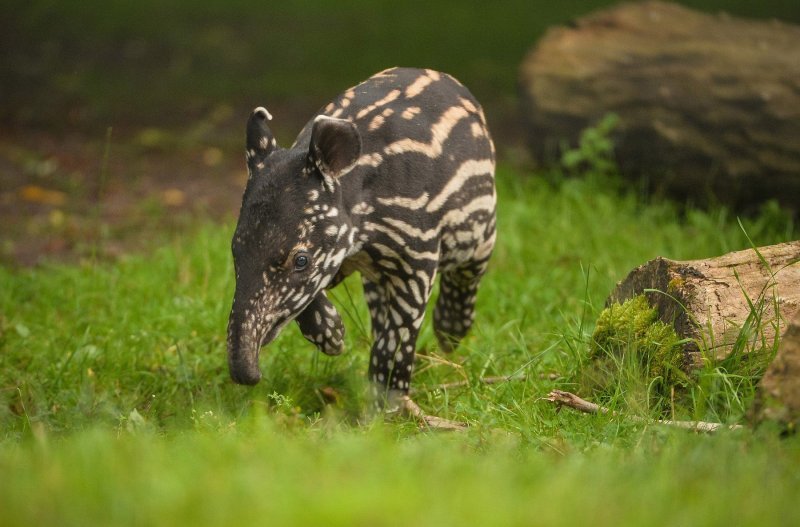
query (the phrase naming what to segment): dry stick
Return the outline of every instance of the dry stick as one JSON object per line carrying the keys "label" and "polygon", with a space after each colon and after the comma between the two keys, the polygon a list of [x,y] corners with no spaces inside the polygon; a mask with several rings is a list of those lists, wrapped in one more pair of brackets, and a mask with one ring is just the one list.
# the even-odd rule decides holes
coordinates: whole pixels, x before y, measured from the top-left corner
{"label": "dry stick", "polygon": [[441,430],[462,431],[467,430],[467,424],[437,417],[425,414],[421,408],[408,396],[401,397],[401,410],[405,413],[419,420],[428,428]]}
{"label": "dry stick", "polygon": [[[606,414],[610,414],[616,416],[621,415],[606,408],[585,400],[572,393],[559,390],[553,390],[543,399],[554,403],[559,407],[566,406],[585,413],[595,414],[599,413]],[[707,432],[714,432],[724,428],[731,430],[735,430],[743,428],[741,425],[724,425],[720,423],[715,423],[699,421],[650,420],[639,416],[623,416],[636,422],[647,423],[654,422],[660,424],[696,431]]]}

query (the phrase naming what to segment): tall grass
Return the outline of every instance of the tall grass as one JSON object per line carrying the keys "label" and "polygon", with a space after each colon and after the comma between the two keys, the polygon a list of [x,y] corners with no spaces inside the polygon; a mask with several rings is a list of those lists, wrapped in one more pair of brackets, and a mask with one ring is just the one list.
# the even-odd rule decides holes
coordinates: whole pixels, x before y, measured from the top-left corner
{"label": "tall grass", "polygon": [[[212,407],[234,419],[246,411],[253,400],[268,404],[273,391],[291,398],[301,415],[314,416],[332,395],[352,413],[359,407],[360,379],[366,365],[369,324],[357,279],[350,279],[333,294],[344,315],[348,333],[347,354],[337,358],[322,357],[291,326],[263,355],[265,379],[256,389],[234,386],[227,380],[224,331],[233,288],[231,263],[227,247],[232,226],[205,225],[190,237],[178,238],[148,255],[130,256],[113,265],[51,266],[27,270],[0,269],[0,311],[2,352],[0,421],[7,436],[16,436],[35,423],[58,432],[98,423],[115,424],[134,410],[157,426],[190,425],[192,408]],[[415,380],[423,401],[440,411],[479,421],[486,419],[483,405],[496,404],[498,392],[508,392],[508,400],[542,393],[537,379],[520,385],[442,393],[423,389],[442,382],[502,374],[556,372],[566,380],[575,369],[576,353],[583,353],[594,321],[610,289],[630,268],[659,254],[679,258],[701,258],[748,246],[744,231],[722,211],[709,213],[691,212],[682,219],[669,203],[641,205],[635,196],[606,191],[604,181],[568,179],[555,182],[522,177],[507,168],[500,168],[499,242],[490,272],[479,291],[477,328],[453,357],[439,354],[429,322],[423,326],[419,342],[422,353]],[[786,233],[755,219],[747,221],[746,229],[759,245],[777,241]]]}
{"label": "tall grass", "polygon": [[[347,326],[347,349],[342,357],[323,357],[291,326],[262,353],[263,381],[254,388],[230,383],[225,360],[225,326],[234,284],[228,247],[233,225],[205,225],[145,254],[130,255],[113,264],[49,265],[33,269],[0,269],[0,524],[217,524],[270,519],[273,524],[453,524],[458,523],[520,525],[543,523],[650,524],[669,517],[677,523],[764,524],[798,516],[793,501],[798,477],[788,468],[799,461],[796,439],[781,443],[748,432],[714,439],[682,435],[608,416],[587,416],[557,411],[540,399],[552,388],[570,389],[606,295],[631,267],[658,255],[681,259],[709,257],[750,245],[744,231],[759,245],[785,240],[793,228],[763,216],[743,221],[744,230],[724,210],[679,212],[669,203],[643,204],[635,195],[618,192],[604,179],[525,178],[516,169],[499,168],[499,240],[491,268],[480,289],[475,330],[452,356],[439,352],[428,318],[419,338],[420,355],[413,384],[416,400],[428,412],[470,423],[469,432],[456,435],[419,434],[410,420],[370,421],[364,414],[363,385],[368,353],[368,320],[357,279],[349,279],[333,293]],[[731,392],[718,385],[731,379],[710,373],[699,385],[708,401]],[[524,380],[488,385],[478,381],[484,376],[523,374]],[[459,387],[441,388],[442,383],[467,380]]]}

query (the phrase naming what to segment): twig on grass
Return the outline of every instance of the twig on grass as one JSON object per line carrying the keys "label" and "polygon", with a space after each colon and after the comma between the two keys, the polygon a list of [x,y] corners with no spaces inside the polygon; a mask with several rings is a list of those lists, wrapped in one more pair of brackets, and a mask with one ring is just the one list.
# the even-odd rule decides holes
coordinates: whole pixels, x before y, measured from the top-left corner
{"label": "twig on grass", "polygon": [[420,421],[423,428],[452,431],[466,431],[468,424],[441,418],[434,416],[425,414],[423,410],[408,396],[403,396],[400,400],[400,408],[402,412],[415,418]]}
{"label": "twig on grass", "polygon": [[[572,393],[560,390],[553,390],[543,399],[554,403],[559,407],[566,406],[585,413],[595,414],[599,413],[612,415],[616,416],[621,415],[606,408],[585,400]],[[643,423],[655,423],[679,428],[701,432],[715,432],[721,429],[737,430],[743,428],[741,424],[727,425],[719,423],[696,421],[652,420],[638,416],[626,415],[624,417],[633,421]]]}

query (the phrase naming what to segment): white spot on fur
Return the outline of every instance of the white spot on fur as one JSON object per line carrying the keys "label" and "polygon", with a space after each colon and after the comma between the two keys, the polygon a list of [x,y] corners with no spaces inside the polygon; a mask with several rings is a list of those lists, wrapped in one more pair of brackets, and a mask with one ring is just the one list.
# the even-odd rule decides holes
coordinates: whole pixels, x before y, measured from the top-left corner
{"label": "white spot on fur", "polygon": [[429,196],[427,192],[424,192],[416,198],[411,198],[399,196],[395,197],[378,197],[377,200],[380,204],[390,206],[397,206],[413,210],[417,210],[427,204],[429,200]]}
{"label": "white spot on fur", "polygon": [[461,103],[464,107],[466,109],[470,112],[474,113],[478,113],[478,110],[474,103],[468,99],[461,97],[460,100]]}
{"label": "white spot on fur", "polygon": [[374,207],[363,201],[354,206],[351,210],[351,213],[355,215],[363,215],[370,214],[374,211]]}
{"label": "white spot on fur", "polygon": [[412,119],[421,112],[421,111],[420,107],[413,106],[404,110],[402,114],[401,113],[401,117],[408,120]]}
{"label": "white spot on fur", "polygon": [[398,329],[398,335],[402,342],[409,342],[410,334],[410,332],[408,328],[403,327]]}
{"label": "white spot on fur", "polygon": [[[431,77],[434,80],[438,80],[442,77],[441,76],[440,72],[431,69],[427,69],[425,70],[427,74],[427,75]],[[456,84],[461,84],[457,82],[456,80]]]}
{"label": "white spot on fur", "polygon": [[394,322],[397,326],[399,326],[403,324],[403,319],[401,315],[397,310],[392,307],[390,307],[389,311],[392,318]]}
{"label": "white spot on fur", "polygon": [[360,110],[356,115],[356,119],[360,119],[367,115],[376,109],[389,103],[397,99],[401,94],[400,90],[395,89],[389,92],[388,94],[378,101]]}
{"label": "white spot on fur", "polygon": [[362,154],[356,162],[356,166],[366,166],[377,167],[382,163],[383,159],[382,155],[379,153],[371,153],[367,154]]}
{"label": "white spot on fur", "polygon": [[406,88],[405,93],[406,98],[412,98],[420,94],[427,86],[433,82],[433,78],[426,74],[419,77],[411,84]]}
{"label": "white spot on fur", "polygon": [[402,139],[388,145],[384,149],[384,155],[396,155],[411,152],[416,152],[427,156],[431,158],[435,158],[441,155],[443,145],[449,136],[452,130],[459,121],[469,116],[468,112],[462,106],[453,106],[443,113],[439,121],[432,126],[431,131],[432,137],[430,142],[426,143],[409,138]]}
{"label": "white spot on fur", "polygon": [[378,129],[384,124],[385,120],[385,118],[381,115],[376,115],[371,121],[368,127],[369,132],[370,131],[374,131]]}

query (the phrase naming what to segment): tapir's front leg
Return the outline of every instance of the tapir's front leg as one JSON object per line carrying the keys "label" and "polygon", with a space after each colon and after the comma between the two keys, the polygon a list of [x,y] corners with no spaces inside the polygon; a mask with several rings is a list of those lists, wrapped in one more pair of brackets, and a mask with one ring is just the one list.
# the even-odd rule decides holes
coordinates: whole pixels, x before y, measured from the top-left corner
{"label": "tapir's front leg", "polygon": [[328,355],[340,355],[344,348],[343,338],[344,334],[344,327],[340,316],[335,308],[327,298],[324,291],[320,291],[306,308],[295,319],[304,337],[317,346],[319,350]]}
{"label": "tapir's front leg", "polygon": [[398,410],[398,402],[409,393],[415,354],[416,339],[425,313],[425,308],[431,289],[436,270],[433,266],[429,269],[421,269],[414,275],[387,277],[380,285],[364,279],[364,290],[372,322],[373,342],[368,373],[376,392],[376,405],[387,410]]}
{"label": "tapir's front leg", "polygon": [[[413,367],[416,340],[424,315],[426,304],[436,272],[435,267],[418,272],[415,276],[405,276],[402,282],[389,280],[381,285],[364,280],[364,289],[372,320],[374,342],[371,351],[369,374],[374,390],[376,409],[388,412],[400,412],[418,419],[425,427],[450,430],[462,430],[466,428],[465,424],[425,414],[409,396],[410,384]],[[393,283],[405,285],[393,287]]]}

